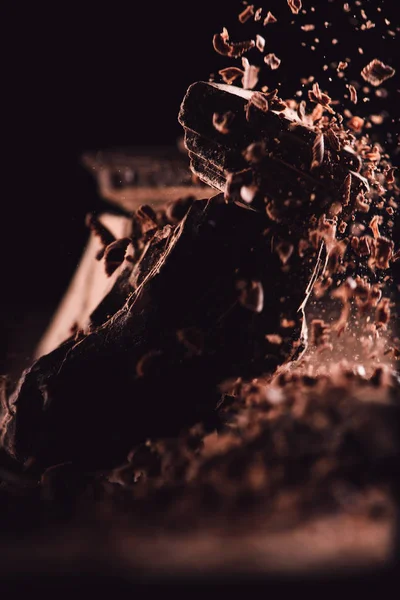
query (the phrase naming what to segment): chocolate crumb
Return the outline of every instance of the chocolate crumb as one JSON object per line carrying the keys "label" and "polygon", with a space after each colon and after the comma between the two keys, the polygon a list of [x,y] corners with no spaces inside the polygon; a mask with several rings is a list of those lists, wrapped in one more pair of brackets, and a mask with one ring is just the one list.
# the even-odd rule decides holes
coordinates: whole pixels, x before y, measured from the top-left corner
{"label": "chocolate crumb", "polygon": [[323,163],[324,157],[324,134],[320,131],[316,136],[313,144],[312,151],[312,155],[311,170],[319,166]]}
{"label": "chocolate crumb", "polygon": [[224,113],[213,113],[213,125],[216,130],[221,133],[225,135],[231,132],[230,127],[233,121],[235,116],[232,111],[228,111]]}
{"label": "chocolate crumb", "polygon": [[141,357],[141,359],[137,362],[136,367],[136,373],[138,377],[142,377],[150,375],[156,371],[159,360],[162,356],[162,352],[158,350],[151,350]]}
{"label": "chocolate crumb", "polygon": [[390,185],[394,183],[395,181],[395,179],[394,174],[397,169],[397,167],[390,167],[386,175],[386,183]]}
{"label": "chocolate crumb", "polygon": [[239,14],[238,18],[239,20],[242,24],[249,20],[254,14],[254,5],[249,5]]}
{"label": "chocolate crumb", "polygon": [[300,11],[302,7],[302,1],[300,0],[287,0],[288,5],[293,14],[298,14]]}
{"label": "chocolate crumb", "polygon": [[294,250],[294,246],[290,243],[285,240],[281,240],[275,245],[275,249],[279,257],[282,264],[286,265],[292,255]]}
{"label": "chocolate crumb", "polygon": [[336,151],[337,152],[339,152],[341,147],[340,142],[338,135],[334,132],[332,128],[328,128],[325,132],[325,134],[327,138],[332,149]]}
{"label": "chocolate crumb", "polygon": [[352,103],[357,104],[358,98],[357,96],[357,92],[354,86],[353,85],[349,85],[348,87],[350,94],[350,99]]}
{"label": "chocolate crumb", "polygon": [[262,16],[262,9],[260,6],[255,12],[254,17],[254,21],[257,22],[261,20]]}
{"label": "chocolate crumb", "polygon": [[375,314],[375,321],[377,328],[386,329],[388,324],[390,320],[391,313],[390,306],[390,298],[382,298],[382,300],[378,303]]}
{"label": "chocolate crumb", "polygon": [[265,48],[265,44],[266,42],[264,37],[258,34],[256,36],[256,45],[257,49],[261,52],[263,52]]}
{"label": "chocolate crumb", "polygon": [[269,11],[268,11],[267,15],[264,20],[263,23],[264,27],[265,26],[272,23],[276,23],[277,21],[276,17]]}
{"label": "chocolate crumb", "polygon": [[280,345],[284,342],[283,341],[282,337],[278,334],[267,334],[265,337],[269,343],[276,345]]}
{"label": "chocolate crumb", "polygon": [[224,82],[228,84],[232,84],[237,78],[242,77],[243,77],[244,73],[245,72],[241,69],[237,67],[226,67],[228,68],[221,69],[219,72]]}
{"label": "chocolate crumb", "polygon": [[239,301],[242,306],[251,311],[258,313],[262,312],[264,305],[264,293],[263,288],[261,282],[257,281],[253,281],[239,280],[236,285],[236,287],[239,292]]}
{"label": "chocolate crumb", "polygon": [[274,53],[269,53],[264,58],[264,62],[272,69],[270,70],[275,70],[280,67],[281,61]]}
{"label": "chocolate crumb", "polygon": [[386,80],[392,77],[395,73],[395,69],[385,64],[381,61],[377,59],[373,59],[371,62],[362,69],[361,74],[364,80],[376,87],[378,86]]}
{"label": "chocolate crumb", "polygon": [[265,141],[259,142],[253,142],[247,147],[243,153],[243,155],[246,161],[251,164],[256,164],[262,161],[262,160],[266,155],[266,150]]}
{"label": "chocolate crumb", "polygon": [[331,330],[330,326],[325,323],[322,319],[314,319],[311,321],[310,332],[310,341],[311,345],[321,348],[325,347],[329,342],[329,338]]}
{"label": "chocolate crumb", "polygon": [[250,40],[239,42],[229,42],[229,36],[228,32],[225,27],[222,33],[215,34],[213,38],[213,46],[216,52],[222,55],[227,56],[234,58],[238,58],[255,46],[255,40]]}
{"label": "chocolate crumb", "polygon": [[342,71],[345,70],[348,66],[348,62],[344,61],[340,61],[337,68],[338,71]]}
{"label": "chocolate crumb", "polygon": [[393,255],[394,245],[393,241],[381,236],[376,239],[375,260],[376,267],[380,269],[390,269],[390,261]]}
{"label": "chocolate crumb", "polygon": [[361,119],[363,118],[356,116],[352,116],[347,123],[348,127],[357,133],[361,132],[364,126],[364,119]]}

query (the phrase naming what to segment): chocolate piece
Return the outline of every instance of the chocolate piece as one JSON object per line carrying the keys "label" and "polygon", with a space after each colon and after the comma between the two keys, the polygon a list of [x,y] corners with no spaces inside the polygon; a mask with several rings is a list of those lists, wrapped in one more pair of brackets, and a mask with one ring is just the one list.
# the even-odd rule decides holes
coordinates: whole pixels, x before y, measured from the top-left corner
{"label": "chocolate piece", "polygon": [[[304,287],[299,285],[294,289],[290,273],[282,273],[279,255],[273,251],[270,237],[266,234],[267,216],[229,204],[219,195],[208,201],[195,202],[182,222],[174,227],[168,226],[156,233],[132,274],[138,287],[121,310],[106,322],[78,341],[72,338],[54,351],[38,360],[24,375],[11,401],[11,413],[6,424],[4,440],[7,450],[21,461],[32,455],[44,466],[71,460],[99,465],[112,464],[123,459],[134,444],[159,435],[174,435],[183,427],[210,416],[219,398],[218,385],[225,378],[238,376],[249,377],[272,371],[297,350],[301,324],[298,308],[303,298]],[[295,329],[280,332],[284,342],[272,349],[265,336],[276,332],[282,317],[295,321]],[[296,255],[289,260],[297,281],[308,268]],[[185,333],[194,329],[199,330],[200,345]],[[188,344],[198,348],[188,352]],[[243,289],[239,281],[249,282]]]}
{"label": "chocolate piece", "polygon": [[[315,211],[321,214],[337,199],[337,192],[342,186],[347,174],[351,174],[351,189],[353,194],[369,189],[367,181],[359,175],[360,160],[351,148],[346,146],[339,150],[329,147],[325,148],[323,165],[312,170],[313,148],[319,134],[300,119],[296,112],[284,106],[282,110],[274,95],[252,92],[230,85],[197,82],[190,87],[182,104],[179,119],[185,130],[185,142],[189,152],[192,170],[205,182],[217,189],[225,192],[229,174],[243,171],[249,166],[245,158],[247,148],[256,142],[265,145],[265,156],[253,167],[255,182],[259,191],[251,207],[264,212],[267,200],[278,205],[281,221],[299,229],[308,226],[308,215]],[[215,112],[225,114],[228,110],[236,115],[232,121],[229,134],[221,135],[213,126],[213,116]],[[235,196],[229,195],[229,199],[244,204],[238,189]],[[273,101],[277,106],[277,110],[273,108]]]}

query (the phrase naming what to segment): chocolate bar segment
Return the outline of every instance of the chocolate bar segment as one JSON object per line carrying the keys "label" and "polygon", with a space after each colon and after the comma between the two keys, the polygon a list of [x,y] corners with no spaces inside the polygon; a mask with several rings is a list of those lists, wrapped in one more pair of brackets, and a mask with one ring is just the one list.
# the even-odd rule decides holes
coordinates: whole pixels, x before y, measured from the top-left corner
{"label": "chocolate bar segment", "polygon": [[[257,187],[260,201],[253,206],[263,211],[268,200],[282,204],[287,199],[296,204],[296,222],[306,226],[308,221],[299,219],[299,211],[304,218],[316,210],[320,214],[338,198],[338,193],[348,173],[352,174],[351,186],[356,191],[369,188],[366,180],[358,174],[360,167],[360,159],[348,145],[336,150],[327,143],[323,151],[323,159],[318,167],[313,166],[313,149],[318,133],[298,117],[296,112],[288,108],[278,111],[271,109],[264,111],[250,102],[254,93],[231,85],[198,82],[191,85],[181,105],[179,120],[185,130],[185,142],[191,161],[191,168],[202,180],[226,194],[228,175],[244,171],[249,168],[245,150],[252,144],[263,144],[264,156],[256,164],[252,164],[253,180]],[[213,124],[213,114],[233,114],[228,133],[221,133]],[[238,191],[229,197],[235,201],[245,204]],[[292,212],[287,212],[287,221],[294,221]]]}

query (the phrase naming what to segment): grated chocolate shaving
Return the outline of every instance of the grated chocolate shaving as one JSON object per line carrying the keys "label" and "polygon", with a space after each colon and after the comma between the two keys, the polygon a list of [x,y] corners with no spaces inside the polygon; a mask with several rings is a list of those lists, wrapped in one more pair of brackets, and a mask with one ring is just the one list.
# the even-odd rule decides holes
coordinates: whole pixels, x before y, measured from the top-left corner
{"label": "grated chocolate shaving", "polygon": [[313,102],[321,105],[332,114],[334,113],[333,109],[330,107],[331,99],[328,95],[320,90],[319,84],[316,81],[311,88],[313,89],[308,91],[308,95],[309,99]]}
{"label": "grated chocolate shaving", "polygon": [[243,77],[244,73],[245,72],[241,69],[237,67],[226,67],[228,68],[221,69],[219,72],[224,82],[228,84],[232,84],[237,78],[242,77]]}
{"label": "grated chocolate shaving", "polygon": [[266,42],[264,37],[258,34],[256,36],[256,45],[257,49],[261,52],[264,52]]}
{"label": "grated chocolate shaving", "polygon": [[332,128],[330,128],[325,131],[325,135],[327,138],[332,149],[336,151],[337,152],[339,152],[341,147],[340,142],[338,135],[334,132]]}
{"label": "grated chocolate shaving", "polygon": [[302,1],[300,0],[287,0],[288,5],[293,14],[298,14],[300,11],[302,7]]}
{"label": "grated chocolate shaving", "polygon": [[255,12],[254,17],[254,21],[257,22],[261,20],[262,16],[262,9],[260,6]]}
{"label": "grated chocolate shaving", "polygon": [[222,33],[215,34],[213,38],[213,46],[216,52],[222,55],[227,56],[234,58],[238,58],[255,46],[255,40],[250,40],[239,42],[230,42],[228,32],[226,28],[224,28]]}
{"label": "grated chocolate shaving", "polygon": [[311,321],[310,332],[310,341],[311,345],[321,348],[328,346],[331,329],[329,325],[325,323],[322,319],[314,319]]}
{"label": "grated chocolate shaving", "polygon": [[344,61],[340,61],[337,68],[338,71],[342,71],[345,70],[348,66],[348,62]]}
{"label": "grated chocolate shaving", "polygon": [[373,231],[374,238],[376,239],[380,237],[381,237],[379,229],[379,226],[381,222],[381,218],[377,215],[374,215],[369,224],[370,229]]}
{"label": "grated chocolate shaving", "polygon": [[350,94],[350,99],[352,103],[357,104],[358,98],[357,96],[357,92],[354,86],[353,85],[349,85],[348,87]]}
{"label": "grated chocolate shaving", "polygon": [[266,146],[264,140],[259,142],[253,142],[247,147],[243,153],[243,155],[246,161],[251,164],[256,164],[262,161],[262,160],[266,155]]}
{"label": "grated chocolate shaving", "polygon": [[245,308],[253,312],[259,313],[262,312],[264,305],[264,295],[263,288],[261,282],[257,281],[253,281],[239,280],[236,285],[236,287],[239,292],[239,303]]}
{"label": "grated chocolate shaving", "polygon": [[272,69],[270,70],[275,70],[280,67],[281,61],[274,53],[269,53],[264,58],[264,62]]}
{"label": "grated chocolate shaving", "polygon": [[391,313],[390,306],[390,298],[382,298],[382,299],[377,306],[375,314],[375,321],[377,328],[386,329],[388,324],[390,320]]}
{"label": "grated chocolate shaving", "polygon": [[390,185],[394,183],[395,181],[395,179],[394,174],[397,169],[397,167],[390,167],[386,175],[386,183]]}
{"label": "grated chocolate shaving", "polygon": [[371,62],[362,69],[361,74],[364,80],[376,87],[388,79],[394,76],[396,70],[390,66],[386,65],[381,61],[377,59],[373,59]]}
{"label": "grated chocolate shaving", "polygon": [[250,64],[247,58],[242,57],[242,65],[244,69],[242,80],[242,85],[244,89],[252,89],[258,84],[258,79],[259,67]]}
{"label": "grated chocolate shaving", "polygon": [[351,193],[352,177],[351,173],[348,173],[345,178],[343,186],[343,205],[346,206],[348,205],[350,201]]}
{"label": "grated chocolate shaving", "polygon": [[267,15],[264,20],[263,23],[264,27],[265,26],[272,23],[276,23],[277,21],[276,17],[269,11],[268,11]]}
{"label": "grated chocolate shaving", "polygon": [[356,133],[360,133],[364,126],[364,119],[361,119],[363,118],[356,116],[352,116],[347,123],[347,125],[350,129]]}
{"label": "grated chocolate shaving", "polygon": [[381,236],[376,239],[375,258],[375,264],[377,268],[382,269],[390,269],[390,261],[393,257],[394,245],[393,241]]}
{"label": "grated chocolate shaving", "polygon": [[320,131],[316,136],[313,144],[312,151],[312,155],[311,170],[319,166],[323,163],[324,157],[324,134]]}
{"label": "grated chocolate shaving", "polygon": [[239,14],[238,18],[239,20],[242,24],[249,20],[255,13],[254,12],[254,5],[249,5]]}
{"label": "grated chocolate shaving", "polygon": [[216,130],[224,135],[230,133],[231,129],[230,128],[235,116],[232,111],[228,111],[224,113],[219,113],[215,112],[213,115],[213,125]]}

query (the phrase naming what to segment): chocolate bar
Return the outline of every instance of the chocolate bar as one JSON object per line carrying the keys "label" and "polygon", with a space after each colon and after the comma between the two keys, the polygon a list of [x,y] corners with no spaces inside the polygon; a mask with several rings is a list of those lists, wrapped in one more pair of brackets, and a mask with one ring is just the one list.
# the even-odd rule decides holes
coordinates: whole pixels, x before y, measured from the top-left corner
{"label": "chocolate bar", "polygon": [[150,204],[154,207],[163,205],[180,197],[191,195],[198,199],[209,197],[212,193],[209,188],[193,176],[188,167],[187,155],[176,148],[167,147],[149,148],[134,147],[126,149],[105,150],[85,153],[82,158],[82,163],[96,179],[100,196],[129,215],[142,204]]}
{"label": "chocolate bar", "polygon": [[[301,326],[297,311],[305,290],[293,287],[290,275],[282,276],[280,258],[270,251],[271,241],[265,233],[268,218],[225,202],[221,194],[209,200],[194,202],[186,217],[175,227],[168,226],[154,234],[132,274],[138,287],[122,309],[102,325],[80,339],[72,338],[49,354],[39,359],[23,376],[13,397],[4,436],[5,445],[11,454],[21,460],[33,455],[40,463],[49,464],[75,459],[99,465],[123,459],[133,444],[154,436],[175,434],[183,427],[200,420],[213,418],[215,407],[219,399],[218,384],[228,377],[250,377],[273,371],[296,350]],[[268,334],[281,333],[280,341],[268,339]],[[280,327],[282,315],[293,325]],[[301,272],[301,262],[298,258],[292,268]]]}

